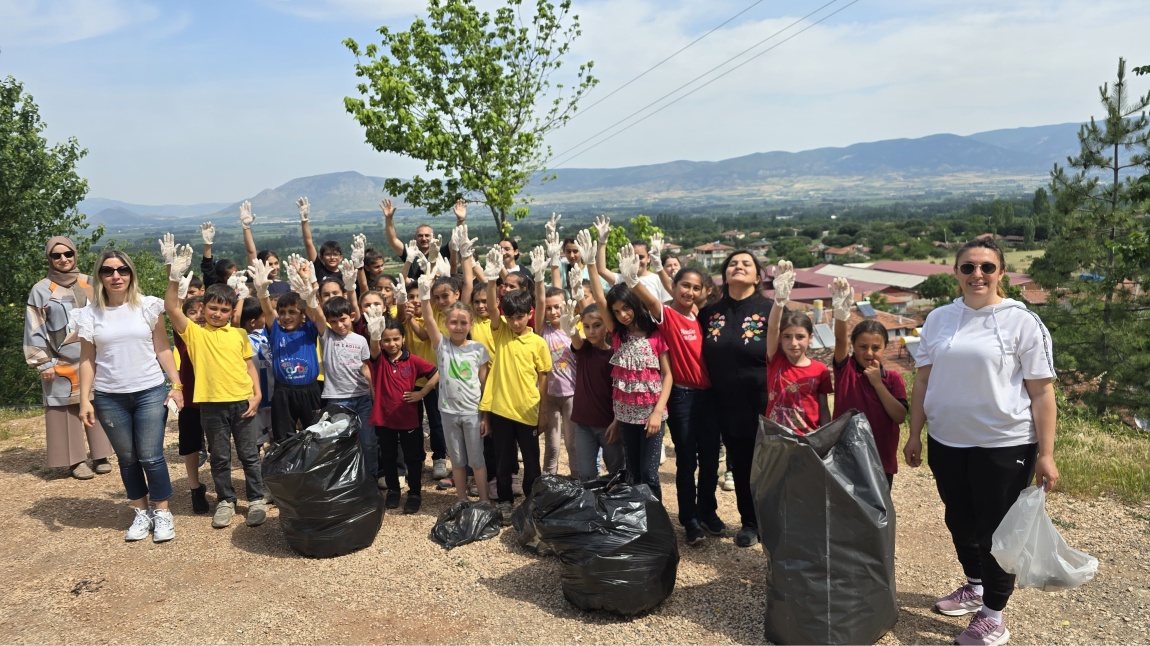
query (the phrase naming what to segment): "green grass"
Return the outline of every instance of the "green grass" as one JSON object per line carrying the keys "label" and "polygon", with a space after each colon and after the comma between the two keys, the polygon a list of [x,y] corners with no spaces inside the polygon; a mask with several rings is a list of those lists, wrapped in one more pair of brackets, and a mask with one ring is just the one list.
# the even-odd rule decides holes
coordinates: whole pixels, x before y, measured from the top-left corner
{"label": "green grass", "polygon": [[6,423],[16,420],[29,418],[43,415],[43,408],[39,406],[33,406],[31,407],[0,407],[0,440],[8,440],[11,436],[11,431],[8,427]]}
{"label": "green grass", "polygon": [[1042,256],[1046,253],[1044,249],[1027,251],[1015,250],[1009,250],[1005,251],[1006,262],[1008,267],[1013,267],[1013,271],[1024,273],[1027,272],[1033,260]]}

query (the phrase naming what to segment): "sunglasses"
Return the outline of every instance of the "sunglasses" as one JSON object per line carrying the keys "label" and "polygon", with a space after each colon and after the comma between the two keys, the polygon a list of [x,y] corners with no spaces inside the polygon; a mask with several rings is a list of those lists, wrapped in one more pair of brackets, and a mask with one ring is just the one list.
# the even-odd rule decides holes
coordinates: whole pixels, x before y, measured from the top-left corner
{"label": "sunglasses", "polygon": [[976,267],[980,269],[982,273],[987,275],[996,273],[998,270],[998,266],[992,262],[983,262],[979,264],[976,264],[972,262],[964,262],[958,266],[960,272],[964,275],[970,275],[974,273]]}
{"label": "sunglasses", "polygon": [[75,251],[68,250],[64,252],[55,252],[49,253],[49,257],[53,260],[58,260],[62,258],[73,258],[75,255]]}
{"label": "sunglasses", "polygon": [[109,277],[114,274],[118,274],[123,277],[131,276],[131,269],[126,264],[118,267],[102,266],[99,270],[99,275],[102,277]]}

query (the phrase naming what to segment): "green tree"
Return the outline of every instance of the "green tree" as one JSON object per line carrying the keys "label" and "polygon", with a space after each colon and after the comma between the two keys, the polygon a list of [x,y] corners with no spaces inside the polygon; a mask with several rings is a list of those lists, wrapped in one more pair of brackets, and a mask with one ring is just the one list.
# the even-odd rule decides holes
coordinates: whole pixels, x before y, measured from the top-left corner
{"label": "green tree", "polygon": [[1050,203],[1048,194],[1045,189],[1040,187],[1036,189],[1032,203],[1032,210],[1033,216],[1037,221],[1036,223],[1045,222],[1049,216],[1050,210]]}
{"label": "green tree", "polygon": [[1137,169],[1144,178],[1150,159],[1150,121],[1145,112],[1150,106],[1150,94],[1140,97],[1128,87],[1125,59],[1119,59],[1117,78],[1113,85],[1105,84],[1099,89],[1104,117],[1083,126],[1079,131],[1080,153],[1066,161],[1073,172],[1056,164],[1051,173],[1056,225],[1044,257],[1035,260],[1030,271],[1041,285],[1059,294],[1061,302],[1042,310],[1057,350],[1056,365],[1070,383],[1090,384],[1085,397],[1098,414],[1116,408],[1146,411],[1150,406],[1150,385],[1145,377],[1150,369],[1150,319],[1146,315],[1150,302],[1146,291],[1137,287],[1150,281],[1150,256],[1146,224],[1140,216],[1147,207],[1134,190],[1139,180],[1122,177]]}
{"label": "green tree", "polygon": [[[0,256],[5,259],[5,280],[0,281],[0,385],[0,404],[20,404],[37,402],[40,395],[39,384],[24,362],[22,349],[25,306],[31,287],[47,274],[47,261],[44,256],[44,246],[50,237],[58,235],[74,236],[88,225],[85,216],[77,211],[76,205],[87,194],[87,183],[75,173],[75,165],[86,153],[73,138],[51,146],[42,134],[45,128],[33,98],[25,92],[23,84],[10,76],[0,81],[0,223]],[[75,240],[82,254],[100,237],[102,228],[91,236]]]}
{"label": "green tree", "polygon": [[523,7],[524,0],[509,0],[492,15],[476,8],[472,0],[429,0],[427,20],[417,18],[408,31],[395,33],[385,26],[378,30],[382,42],[361,47],[351,38],[343,42],[357,56],[356,75],[364,81],[356,86],[362,98],[346,97],[345,108],[365,130],[367,142],[378,151],[397,153],[423,162],[433,178],[415,176],[409,181],[392,178],[385,181],[385,189],[413,206],[427,208],[430,213],[446,212],[459,197],[488,206],[498,229],[508,235],[513,221],[527,216],[529,202],[520,193],[533,177],[549,178],[544,171],[551,148],[544,143],[545,134],[570,120],[584,94],[598,82],[590,73],[592,61],[579,65],[571,89],[551,81],[580,31],[578,17],[570,13],[571,1],[537,0],[533,9]]}
{"label": "green tree", "polygon": [[617,225],[612,226],[607,242],[606,261],[607,266],[612,269],[617,268],[617,256],[619,249],[633,240],[642,240],[649,243],[653,233],[663,233],[662,229],[653,225],[650,218],[644,215],[640,215],[630,219],[630,229]]}
{"label": "green tree", "polygon": [[952,272],[945,272],[931,275],[918,285],[917,293],[920,298],[932,300],[936,306],[950,303],[959,293],[959,284]]}

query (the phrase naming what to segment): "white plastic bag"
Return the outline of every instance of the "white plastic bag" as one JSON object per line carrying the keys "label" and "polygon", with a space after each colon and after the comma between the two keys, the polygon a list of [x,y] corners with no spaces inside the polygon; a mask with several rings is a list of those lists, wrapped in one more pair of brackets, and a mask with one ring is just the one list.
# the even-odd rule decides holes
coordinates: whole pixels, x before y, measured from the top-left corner
{"label": "white plastic bag", "polygon": [[1045,490],[1040,486],[1032,486],[1022,491],[1018,499],[1010,509],[993,535],[991,553],[1005,571],[1016,575],[1018,588],[1038,588],[1046,592],[1073,589],[1092,579],[1099,565],[1096,558],[1068,546],[1051,521],[1045,510]]}
{"label": "white plastic bag", "polygon": [[332,418],[326,411],[318,421],[305,429],[306,432],[313,432],[319,439],[334,437],[346,429],[350,422],[350,418],[346,415],[338,414]]}

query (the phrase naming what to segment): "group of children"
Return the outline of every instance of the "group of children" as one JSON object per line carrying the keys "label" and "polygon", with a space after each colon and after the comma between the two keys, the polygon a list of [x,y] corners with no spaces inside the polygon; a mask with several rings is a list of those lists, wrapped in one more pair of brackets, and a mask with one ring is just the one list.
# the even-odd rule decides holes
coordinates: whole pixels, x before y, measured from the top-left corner
{"label": "group of children", "polygon": [[[405,264],[399,277],[383,274],[383,257],[355,235],[349,259],[335,241],[312,244],[307,198],[298,201],[307,258],[257,251],[251,231],[255,218],[246,202],[239,215],[250,262],[246,271],[211,255],[214,226],[204,223],[203,280],[190,275],[191,247],[178,248],[169,234],[160,249],[171,270],[165,304],[175,332],[186,405],[180,416],[180,454],[184,456],[194,512],[210,511],[197,470],[205,430],[218,502],[212,526],[230,525],[236,502],[230,479],[230,437],[247,478],[248,525],[263,522],[266,501],[259,466],[259,446],[281,442],[308,425],[324,405],[341,404],[359,415],[365,467],[386,490],[386,508],[399,509],[402,494],[399,478],[406,472],[405,514],[420,510],[424,453],[423,415],[428,418],[434,477],[464,500],[470,495],[495,502],[504,522],[509,522],[514,496],[530,489],[541,472],[557,473],[561,443],[566,445],[569,474],[587,482],[623,470],[661,498],[658,469],[665,423],[670,423],[675,444],[704,442],[696,413],[675,413],[678,389],[705,390],[709,385],[701,353],[703,334],[694,314],[717,294],[709,276],[692,268],[675,269],[661,260],[662,238],[628,244],[619,253],[619,272],[606,270],[605,245],[610,222],[600,217],[594,229],[560,241],[556,215],[547,225],[546,244],[531,251],[530,270],[520,267],[517,245],[509,239],[476,258],[475,239],[468,238],[463,201],[454,208],[457,224],[447,245],[424,224],[406,246],[396,239],[391,201],[381,204],[389,244]],[[897,428],[907,410],[901,377],[880,364],[887,330],[869,320],[848,336],[845,322],[853,297],[844,279],[834,284],[836,416],[854,407],[869,415],[887,474],[893,474]],[[831,420],[825,398],[832,390],[828,368],[805,357],[812,330],[809,317],[774,307],[768,323],[768,417],[804,433]],[[775,304],[785,306],[794,275],[784,260],[775,279]],[[712,504],[701,512],[707,529],[716,535],[724,529]],[[689,479],[693,492],[695,464],[679,460],[679,480]],[[214,427],[201,429],[200,411],[211,408]],[[698,481],[714,490],[717,473]]]}

